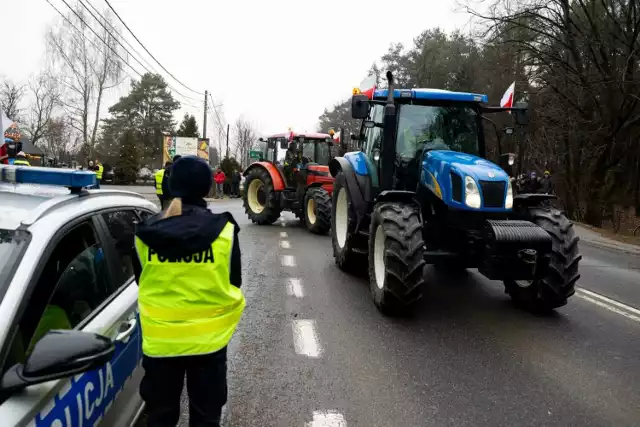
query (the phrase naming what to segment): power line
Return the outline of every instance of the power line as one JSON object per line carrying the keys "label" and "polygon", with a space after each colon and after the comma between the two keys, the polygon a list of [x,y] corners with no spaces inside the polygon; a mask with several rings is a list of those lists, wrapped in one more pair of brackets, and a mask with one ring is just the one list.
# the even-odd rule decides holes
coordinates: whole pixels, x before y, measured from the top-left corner
{"label": "power line", "polygon": [[163,66],[149,51],[145,46],[135,35],[132,31],[123,20],[112,6],[108,0],[105,1],[109,8],[113,11],[116,16],[124,26],[134,38],[160,67],[176,81],[181,85],[187,89],[199,95],[204,96],[204,93],[196,91],[187,86],[178,79]]}
{"label": "power line", "polygon": [[[107,27],[103,24],[101,20],[96,17],[93,13],[85,4],[82,0],[78,0],[79,2],[91,15],[117,43],[124,49],[126,53],[140,64],[147,72],[152,73],[140,60],[129,51]],[[178,91],[174,88],[168,85],[170,89],[171,89],[179,95],[187,99],[195,101],[200,101],[196,99],[183,94]],[[106,20],[103,15],[97,12],[100,16],[106,23]]]}
{"label": "power line", "polygon": [[[92,29],[65,0],[62,0],[64,4],[68,7],[84,26],[86,27],[107,47],[119,58],[121,62],[125,64],[139,76],[142,77],[142,74],[121,57],[109,44]],[[101,53],[105,53],[92,39],[87,39],[82,30],[81,30],[73,23],[57,8],[48,0],[46,0],[49,5],[86,40],[87,40]],[[114,62],[120,69],[124,73],[132,80],[135,80],[129,73],[124,70],[121,63],[114,61]],[[183,100],[183,103],[197,109],[200,107],[195,106],[189,102]],[[187,97],[176,91],[177,94],[187,99],[196,99]],[[171,86],[167,85],[171,89],[175,90]],[[112,37],[114,36],[110,33],[109,33]]]}
{"label": "power line", "polygon": [[[62,0],[65,4],[87,28],[89,28],[104,45],[110,48],[117,57],[139,76],[142,77],[139,71],[134,68],[116,52],[84,21],[69,5],[66,1]],[[84,37],[84,32],[81,30],[72,22],[56,7],[48,0],[46,1],[53,9],[75,30]],[[114,62],[118,67],[124,73],[132,80],[135,79],[123,68],[121,63],[114,61]],[[92,40],[85,37],[85,40],[89,41],[100,53],[104,53],[100,46]],[[188,105],[193,108],[201,108],[183,100],[183,104]]]}

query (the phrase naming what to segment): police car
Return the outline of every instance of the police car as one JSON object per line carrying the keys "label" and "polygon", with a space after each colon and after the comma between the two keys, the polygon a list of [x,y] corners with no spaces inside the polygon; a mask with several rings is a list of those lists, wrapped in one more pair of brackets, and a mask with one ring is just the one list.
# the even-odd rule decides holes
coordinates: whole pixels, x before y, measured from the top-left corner
{"label": "police car", "polygon": [[127,426],[133,424],[143,411],[143,404],[137,390],[142,376],[141,359],[141,334],[137,312],[137,286],[134,276],[134,224],[159,210],[155,205],[138,194],[122,191],[85,189],[95,184],[95,172],[0,165],[0,359],[3,363],[0,384],[0,426],[35,426],[70,427],[93,426],[99,422],[103,426]]}

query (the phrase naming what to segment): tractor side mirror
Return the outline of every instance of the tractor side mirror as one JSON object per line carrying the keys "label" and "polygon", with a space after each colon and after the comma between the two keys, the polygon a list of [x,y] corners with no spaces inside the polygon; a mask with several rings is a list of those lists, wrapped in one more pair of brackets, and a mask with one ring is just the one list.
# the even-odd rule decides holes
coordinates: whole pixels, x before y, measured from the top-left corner
{"label": "tractor side mirror", "polygon": [[500,155],[498,164],[510,177],[514,176],[515,155],[514,153],[507,153]]}
{"label": "tractor side mirror", "polygon": [[281,138],[283,139],[280,139],[280,148],[285,150],[288,149],[288,142],[285,138]]}
{"label": "tractor side mirror", "polygon": [[350,135],[350,139],[356,141],[358,141],[360,139],[359,135],[353,133],[351,134]]}
{"label": "tractor side mirror", "polygon": [[259,140],[260,142],[264,142],[264,138],[262,137],[260,137]]}
{"label": "tractor side mirror", "polygon": [[515,113],[515,120],[518,125],[525,125],[529,124],[530,118],[529,116],[528,105],[527,103],[517,103],[515,107],[516,108]]}
{"label": "tractor side mirror", "polygon": [[371,106],[370,106],[368,98],[366,95],[359,94],[353,95],[352,99],[351,108],[352,118],[357,119],[365,119],[368,117]]}

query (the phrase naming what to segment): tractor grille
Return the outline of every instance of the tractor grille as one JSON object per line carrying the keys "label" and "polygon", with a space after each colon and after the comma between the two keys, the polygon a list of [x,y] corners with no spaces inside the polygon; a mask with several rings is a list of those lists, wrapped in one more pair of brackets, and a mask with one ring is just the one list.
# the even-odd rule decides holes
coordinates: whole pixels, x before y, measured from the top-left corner
{"label": "tractor grille", "polygon": [[479,181],[482,193],[484,203],[484,207],[489,208],[500,208],[504,207],[505,191],[505,187],[506,183],[503,181]]}
{"label": "tractor grille", "polygon": [[456,173],[450,172],[450,176],[452,187],[452,200],[459,202],[462,202],[462,193],[463,189],[462,180],[461,176]]}

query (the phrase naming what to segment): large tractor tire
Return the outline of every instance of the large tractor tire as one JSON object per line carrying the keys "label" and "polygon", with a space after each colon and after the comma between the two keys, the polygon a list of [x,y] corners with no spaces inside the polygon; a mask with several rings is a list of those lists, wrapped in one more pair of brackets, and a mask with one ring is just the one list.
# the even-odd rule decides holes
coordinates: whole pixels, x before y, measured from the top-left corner
{"label": "large tractor tire", "polygon": [[369,274],[370,288],[375,306],[384,314],[389,315],[403,314],[411,306],[421,298],[422,290],[424,283],[424,242],[422,232],[423,226],[419,209],[415,206],[406,203],[379,203],[374,209],[370,228],[369,251]]}
{"label": "large tractor tire", "polygon": [[349,199],[344,172],[340,171],[336,176],[332,195],[331,218],[331,232],[333,252],[336,265],[342,270],[346,272],[358,275],[364,275],[366,271],[366,257],[361,253],[356,252],[355,247],[355,240],[357,237],[354,233],[356,219]]}
{"label": "large tractor tire", "polygon": [[528,219],[544,229],[552,238],[552,251],[548,267],[541,279],[530,281],[518,280],[505,281],[505,289],[515,303],[530,311],[539,312],[547,312],[559,307],[566,305],[567,301],[575,292],[575,285],[580,276],[578,266],[581,257],[578,250],[579,237],[575,235],[572,222],[558,209],[547,206],[536,206],[528,209]]}
{"label": "large tractor tire", "polygon": [[325,189],[321,188],[311,188],[306,192],[304,200],[304,219],[307,229],[311,232],[317,234],[325,234],[331,229],[331,199],[328,192]]}
{"label": "large tractor tire", "polygon": [[252,222],[259,225],[269,225],[274,223],[280,216],[282,210],[279,204],[277,194],[274,189],[272,178],[267,170],[261,167],[256,167],[249,172],[246,178],[244,186],[245,189],[243,199],[245,211]]}

